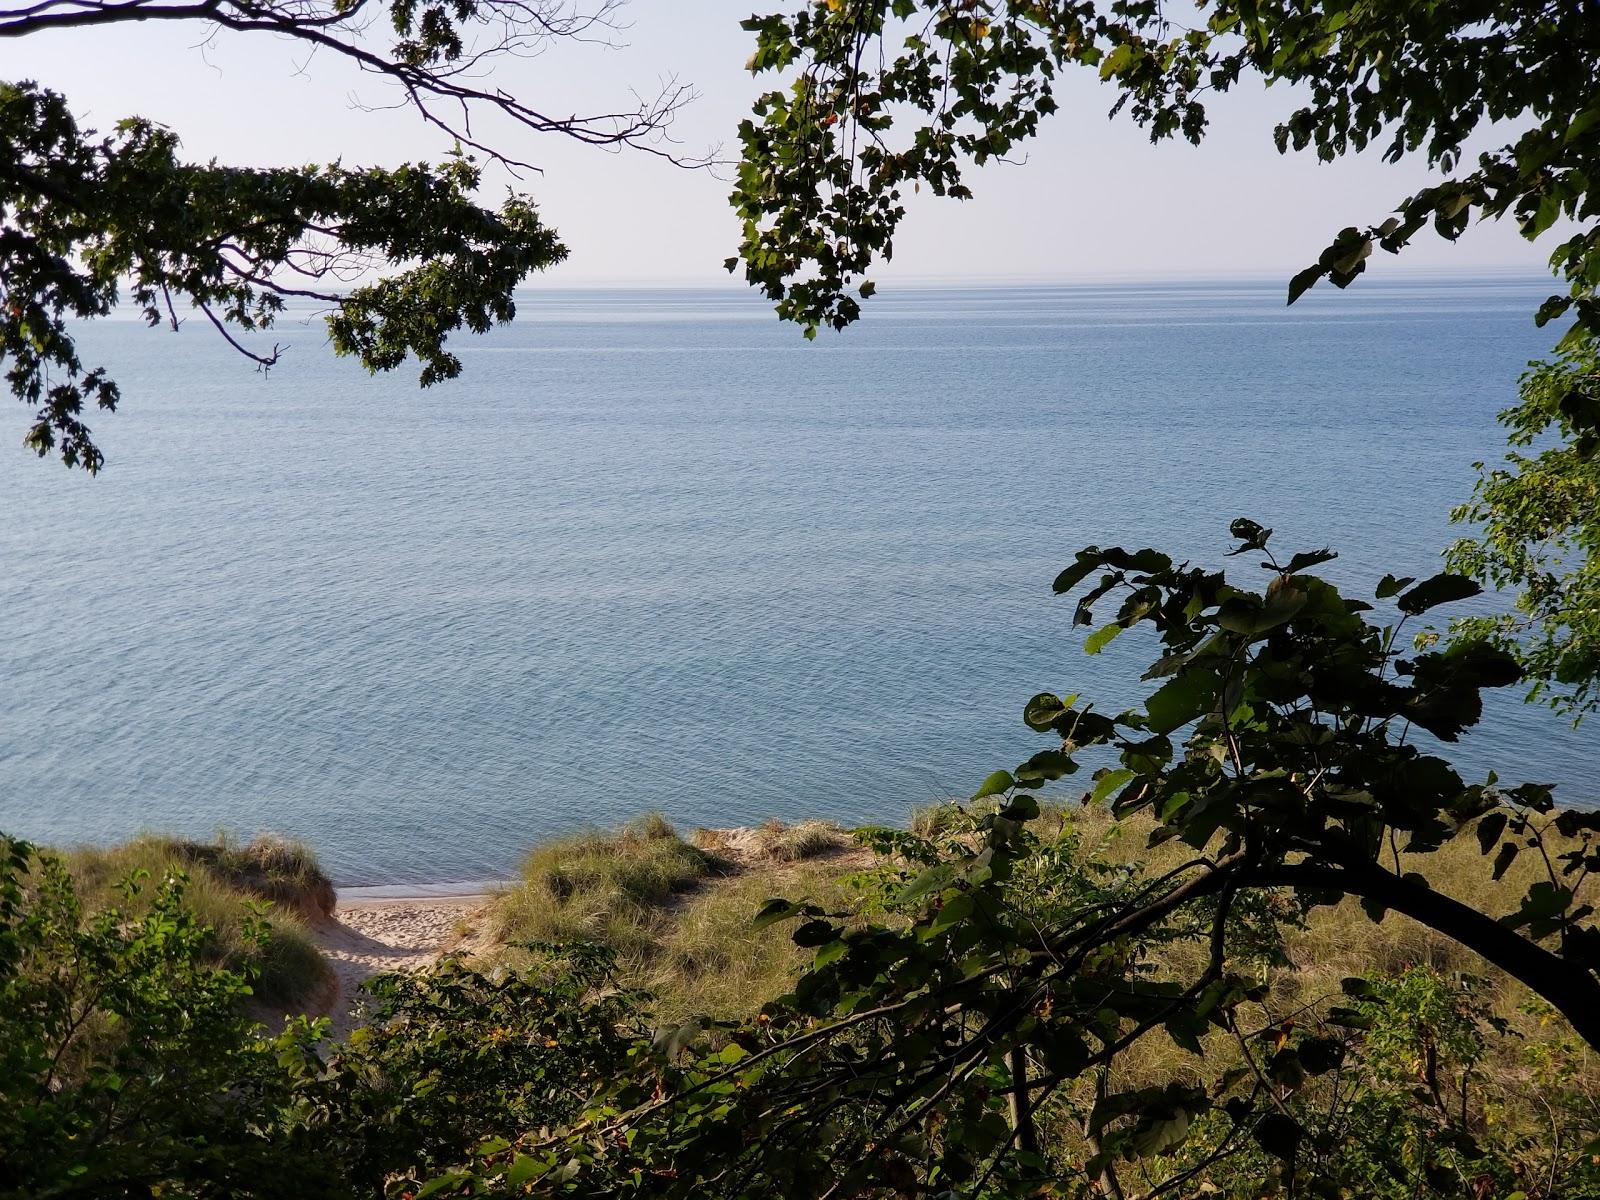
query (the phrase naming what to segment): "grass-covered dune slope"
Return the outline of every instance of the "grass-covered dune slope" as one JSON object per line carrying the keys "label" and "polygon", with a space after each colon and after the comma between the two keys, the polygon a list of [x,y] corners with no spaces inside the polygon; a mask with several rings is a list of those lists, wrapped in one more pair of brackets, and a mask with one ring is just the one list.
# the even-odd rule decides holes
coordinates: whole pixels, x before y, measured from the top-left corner
{"label": "grass-covered dune slope", "polygon": [[[512,965],[526,960],[516,947],[525,942],[595,941],[615,951],[626,982],[655,994],[662,1018],[748,1016],[783,991],[811,956],[780,933],[752,930],[751,917],[771,896],[817,903],[832,910],[850,911],[870,901],[872,872],[884,864],[838,827],[815,821],[737,831],[698,830],[685,839],[661,817],[653,814],[614,830],[591,830],[541,844],[527,855],[520,882],[497,899],[491,912],[492,958]],[[1278,969],[1269,978],[1275,1008],[1337,1000],[1343,978],[1366,975],[1397,975],[1412,967],[1481,977],[1489,1010],[1514,1033],[1504,1047],[1519,1062],[1561,1027],[1524,989],[1453,942],[1397,913],[1373,923],[1353,899],[1313,911],[1303,927],[1290,930],[1287,948],[1292,965]],[[1402,871],[1421,873],[1434,889],[1486,912],[1510,911],[1539,874],[1534,856],[1520,858],[1497,880],[1490,876],[1475,842],[1466,838],[1427,854],[1398,853]],[[1048,809],[1039,823],[1057,833],[1069,829],[1081,858],[1133,865],[1157,875],[1192,854],[1177,841],[1149,849],[1151,823],[1137,818],[1116,822],[1103,807]],[[959,809],[952,805],[920,809],[910,822],[913,833],[936,837]],[[1593,1073],[1600,1104],[1600,1064],[1585,1053],[1573,1068]],[[1600,904],[1600,885],[1591,877],[1582,886],[1578,901]],[[1508,1060],[1499,1064],[1510,1084],[1525,1075],[1523,1069]]]}
{"label": "grass-covered dune slope", "polygon": [[526,961],[523,943],[598,942],[616,952],[619,969],[629,983],[654,993],[662,1016],[679,1017],[697,1013],[723,1018],[744,1015],[783,991],[807,958],[786,936],[753,930],[750,918],[765,900],[776,894],[838,906],[850,903],[852,876],[871,864],[871,858],[839,827],[815,820],[787,826],[775,821],[754,829],[698,831],[687,841],[660,815],[650,814],[615,830],[588,830],[535,847],[525,858],[521,881],[496,901],[489,928],[501,960],[513,965]]}
{"label": "grass-covered dune slope", "polygon": [[[75,847],[62,855],[86,913],[117,906],[136,918],[146,912],[154,890],[147,885],[179,872],[188,877],[186,900],[202,924],[212,929],[212,954],[217,963],[236,966],[249,959],[260,971],[254,985],[255,1001],[274,1009],[317,1011],[329,1004],[332,976],[313,939],[311,925],[334,914],[335,890],[310,847],[297,841],[265,835],[241,843],[222,835],[210,843],[157,835],[145,835],[113,848]],[[246,920],[261,909],[272,930],[264,945],[256,946],[243,936]],[[125,884],[135,877],[146,882],[130,894]]]}

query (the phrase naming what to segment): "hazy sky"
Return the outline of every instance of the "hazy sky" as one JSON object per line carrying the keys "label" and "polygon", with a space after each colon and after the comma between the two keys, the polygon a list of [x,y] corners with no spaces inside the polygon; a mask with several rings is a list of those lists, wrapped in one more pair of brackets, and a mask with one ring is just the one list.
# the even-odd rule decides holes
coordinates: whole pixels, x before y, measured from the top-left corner
{"label": "hazy sky", "polygon": [[[1062,89],[1062,107],[1019,167],[999,163],[968,177],[977,198],[964,203],[914,196],[893,264],[877,278],[1102,280],[1106,277],[1287,274],[1311,261],[1339,227],[1382,219],[1397,200],[1427,180],[1419,165],[1387,166],[1374,155],[1322,166],[1310,155],[1278,156],[1271,142],[1271,127],[1290,107],[1291,93],[1256,89],[1214,103],[1212,133],[1199,150],[1180,142],[1153,147],[1129,120],[1106,121],[1113,94],[1081,71]],[[384,83],[327,57],[307,59],[304,47],[262,35],[223,35],[202,49],[199,25],[154,23],[32,37],[0,44],[0,78],[33,78],[67,93],[87,122],[105,127],[124,115],[141,114],[174,127],[192,157],[265,165],[342,159],[352,165],[436,157],[449,143],[407,111],[366,112],[351,104],[392,102]],[[724,180],[637,153],[609,153],[513,129],[483,130],[509,153],[543,165],[544,173],[520,181],[566,240],[572,258],[550,275],[553,282],[717,282],[738,237]],[[623,49],[564,45],[534,60],[506,60],[492,82],[553,113],[606,109],[674,73],[701,93],[674,128],[686,151],[736,147],[735,128],[759,86],[742,68],[752,44],[737,22],[752,11],[751,0],[632,0]],[[1532,247],[1504,223],[1475,228],[1455,246],[1425,236],[1398,261],[1380,253],[1375,270],[1543,269],[1550,246]],[[759,11],[782,7],[784,0],[756,0]]]}

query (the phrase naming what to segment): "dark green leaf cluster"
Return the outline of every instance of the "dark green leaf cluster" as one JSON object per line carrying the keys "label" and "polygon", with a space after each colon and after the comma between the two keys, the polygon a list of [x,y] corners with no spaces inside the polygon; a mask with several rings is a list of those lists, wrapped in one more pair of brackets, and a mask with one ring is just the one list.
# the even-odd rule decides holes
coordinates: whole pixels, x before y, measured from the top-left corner
{"label": "dark green leaf cluster", "polygon": [[77,127],[66,98],[25,81],[0,84],[0,357],[11,390],[36,410],[24,444],[94,472],[104,461],[85,420],[85,409],[115,410],[121,393],[103,368],[84,365],[74,342],[72,321],[106,315],[126,291],[149,323],[177,327],[191,308],[262,370],[276,363],[281,348],[249,348],[234,335],[269,328],[289,299],[325,305],[334,348],[382,371],[416,356],[424,385],[454,376],[461,365],[445,344],[458,329],[480,332],[513,315],[512,289],[531,273],[561,261],[567,253],[524,196],[511,194],[496,208],[475,200],[480,172],[468,152],[516,169],[530,166],[479,140],[475,130],[486,116],[525,133],[553,134],[591,145],[632,147],[682,163],[664,134],[690,90],[674,80],[628,106],[591,116],[546,114],[483,78],[496,58],[536,53],[563,39],[605,42],[621,0],[601,0],[589,7],[553,0],[45,0],[0,12],[0,40],[127,22],[198,22],[206,37],[266,34],[351,64],[457,145],[455,155],[443,165],[408,164],[392,170],[318,166],[264,169],[182,161],[174,132],[139,118],[124,120],[105,136]]}
{"label": "dark green leaf cluster", "polygon": [[[453,957],[426,974],[385,977],[374,981],[362,1028],[340,1045],[327,1041],[327,1022],[297,1018],[272,1037],[248,1013],[257,969],[252,958],[235,967],[217,962],[214,931],[201,924],[186,899],[187,879],[177,874],[153,883],[137,872],[122,887],[129,901],[154,886],[140,917],[119,906],[87,912],[62,862],[19,842],[0,840],[0,1197],[38,1200],[42,1197],[345,1200],[414,1190],[504,1133],[571,1122],[601,1082],[626,1072],[637,1045],[649,1043],[638,994],[614,986],[610,953],[587,947],[542,947],[536,970],[482,974]],[[259,944],[271,937],[268,923],[258,915],[245,932]]]}
{"label": "dark green leaf cluster", "polygon": [[616,985],[611,954],[595,946],[534,947],[540,965],[532,971],[483,973],[453,955],[425,973],[383,975],[371,982],[361,1024],[345,1043],[329,1046],[320,1025],[300,1018],[275,1042],[291,1095],[277,1117],[276,1137],[285,1148],[314,1145],[330,1196],[369,1196],[419,1190],[429,1178],[445,1178],[470,1152],[508,1146],[507,1134],[568,1123],[579,1116],[584,1098],[630,1067],[630,1056],[647,1032],[641,1017],[646,997]]}
{"label": "dark green leaf cluster", "polygon": [[[252,969],[232,970],[212,962],[209,932],[184,904],[184,879],[160,880],[145,916],[131,920],[116,908],[85,914],[62,864],[20,843],[0,839],[0,1153],[0,1196],[106,1198],[160,1194],[168,1181],[184,1181],[176,1196],[250,1196],[263,1175],[281,1178],[285,1192],[315,1179],[282,1154],[258,1123],[261,1113],[281,1092],[269,1045],[256,1041],[241,1002],[250,994]],[[130,893],[149,884],[137,877],[126,884]],[[258,921],[250,936],[265,938],[266,927]]]}
{"label": "dark green leaf cluster", "polygon": [[[149,324],[179,324],[179,308],[196,310],[225,335],[268,328],[290,299],[326,302],[334,348],[376,370],[392,369],[413,354],[420,362],[423,385],[456,375],[461,364],[445,343],[459,329],[481,332],[513,315],[512,289],[531,272],[562,260],[565,251],[525,198],[512,196],[495,212],[473,200],[479,170],[462,155],[437,168],[413,163],[391,170],[320,167],[258,169],[183,162],[175,134],[143,120],[129,120],[105,137],[78,128],[63,97],[30,84],[0,84],[0,280],[0,354],[12,392],[36,409],[25,443],[42,456],[56,450],[66,464],[97,470],[103,461],[83,417],[85,407],[116,408],[119,391],[102,368],[86,368],[77,351],[72,321],[107,315],[126,291]],[[339,283],[386,267],[395,272],[344,291]],[[264,369],[278,360],[278,349],[248,354]]]}

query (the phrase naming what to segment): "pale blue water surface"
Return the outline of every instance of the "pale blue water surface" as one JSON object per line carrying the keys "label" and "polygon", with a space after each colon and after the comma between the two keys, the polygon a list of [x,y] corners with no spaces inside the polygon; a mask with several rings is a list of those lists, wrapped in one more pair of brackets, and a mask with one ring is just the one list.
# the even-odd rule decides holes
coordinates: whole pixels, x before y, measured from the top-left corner
{"label": "pale blue water surface", "polygon": [[[1452,533],[1446,512],[1470,493],[1472,462],[1502,452],[1493,414],[1512,401],[1518,372],[1554,340],[1530,321],[1548,280],[1363,282],[1345,294],[1321,289],[1285,310],[1282,283],[899,291],[874,300],[860,326],[810,345],[739,291],[533,291],[513,326],[461,343],[463,378],[423,392],[406,371],[376,379],[325,350],[319,325],[286,324],[290,353],[264,380],[195,322],[178,336],[110,320],[85,330],[86,358],[108,364],[123,385],[124,412],[92,421],[111,464],[97,480],[6,450],[0,459],[0,829],[46,841],[112,840],[145,828],[190,832],[278,830],[310,839],[343,884],[501,877],[538,837],[659,807],[684,827],[810,816],[892,821],[1044,746],[1019,720],[1036,690],[1079,691],[1112,709],[1135,699],[1147,649],[1126,638],[1089,659],[1050,580],[1083,543],[1156,544],[1186,558],[1216,560],[1235,515],[1272,525],[1284,550],[1334,544],[1338,579],[1367,588],[1385,571],[1430,574]],[[1569,802],[1596,798],[1597,738],[1509,695],[1454,754],[1472,772],[1556,782]],[[13,445],[25,413],[0,406]]]}

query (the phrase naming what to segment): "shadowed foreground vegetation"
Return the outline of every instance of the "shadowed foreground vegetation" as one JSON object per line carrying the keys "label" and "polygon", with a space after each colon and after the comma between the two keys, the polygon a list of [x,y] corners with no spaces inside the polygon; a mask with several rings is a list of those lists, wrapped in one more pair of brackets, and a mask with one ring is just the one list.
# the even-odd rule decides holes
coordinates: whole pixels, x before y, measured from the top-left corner
{"label": "shadowed foreground vegetation", "polygon": [[[655,1013],[664,1019],[751,1017],[790,989],[814,956],[791,940],[753,929],[751,917],[774,894],[844,913],[883,915],[905,863],[861,850],[855,837],[822,823],[768,824],[746,842],[753,852],[738,860],[730,857],[725,833],[703,830],[687,843],[659,816],[651,815],[615,831],[594,830],[543,844],[528,855],[522,884],[497,901],[494,935],[502,943],[595,941],[615,953],[619,980],[656,996]],[[1482,1029],[1483,1045],[1467,1076],[1468,1101],[1478,1120],[1517,1124],[1535,1093],[1556,1086],[1585,1111],[1600,1134],[1600,1059],[1528,988],[1441,935],[1398,913],[1373,923],[1353,898],[1297,917],[1287,896],[1275,904],[1287,925],[1280,963],[1263,972],[1262,1012],[1297,1012],[1301,1024],[1317,1023],[1349,1002],[1345,979],[1402,980],[1417,971],[1410,988],[1430,992],[1429,1003],[1464,1007]],[[1036,823],[1041,835],[1065,848],[1077,868],[1097,863],[1154,876],[1179,866],[1193,851],[1175,840],[1149,847],[1155,821],[1135,816],[1119,822],[1102,806],[1045,807]],[[1484,873],[1477,845],[1452,843],[1430,854],[1399,852],[1399,871],[1420,873],[1436,890],[1484,911],[1505,911],[1539,878],[1533,858],[1518,858],[1498,880]],[[1185,1075],[1195,1058],[1171,1045],[1128,1057],[1111,1086],[1137,1087]],[[909,825],[913,835],[935,841],[970,831],[973,809],[950,803],[916,811]],[[1179,942],[1155,955],[1151,972],[1203,955],[1203,947]],[[1239,1054],[1225,1030],[1203,1040],[1206,1056]],[[1081,1132],[1060,1125],[1052,1136],[1081,1150]],[[1551,835],[1550,855],[1569,853],[1578,841]],[[498,961],[526,966],[529,955],[502,947]],[[1600,888],[1591,878],[1580,889],[1580,902],[1593,902]],[[1426,1062],[1417,1063],[1417,1083],[1427,1087]],[[812,847],[791,860],[794,845]]]}
{"label": "shadowed foreground vegetation", "polygon": [[[99,1120],[119,1089],[144,1087],[140,1117],[114,1118],[103,1135],[78,1130],[53,1148],[59,1162],[76,1158],[72,1140],[138,1130],[142,1155],[164,1153],[172,1173],[204,1171],[227,1182],[171,1194],[347,1197],[402,1194],[507,1129],[531,1129],[578,1116],[585,1097],[633,1070],[629,1063],[661,1039],[691,1027],[709,1039],[715,1055],[744,1053],[739,1029],[794,1001],[820,951],[752,920],[774,894],[863,929],[871,921],[907,928],[904,895],[929,854],[971,853],[1003,802],[940,805],[914,813],[909,829],[847,831],[819,822],[697,833],[687,840],[653,814],[614,830],[588,830],[535,847],[491,913],[496,944],[474,962],[451,956],[430,973],[380,978],[373,983],[369,1024],[345,1047],[330,1046],[316,1025],[298,1021],[273,1040],[249,1031],[251,1001],[292,1007],[320,964],[304,924],[285,910],[314,904],[325,880],[306,848],[269,840],[199,845],[149,836],[109,851],[75,850],[58,865],[30,867],[36,907],[73,889],[86,939],[82,957],[130,985],[122,1016],[116,999],[97,1001],[92,1025],[76,1036],[52,1083],[58,1099]],[[1457,944],[1395,913],[1375,924],[1354,901],[1304,911],[1287,894],[1267,898],[1275,945],[1252,913],[1240,917],[1238,965],[1255,973],[1260,989],[1239,1012],[1255,1025],[1201,1031],[1192,1047],[1145,1042],[1103,1076],[1087,1076],[1034,1113],[1035,1154],[1065,1181],[1101,1152],[1086,1118],[1107,1097],[1206,1086],[1221,1062],[1272,1076],[1301,1071],[1301,1086],[1281,1098],[1330,1150],[1362,1162],[1369,1177],[1426,1184],[1326,1194],[1554,1198],[1585,1193],[1588,1144],[1600,1135],[1600,1061],[1546,1003]],[[1148,1154],[1107,1171],[1115,1180],[1054,1194],[1092,1196],[1325,1194],[1299,1185],[1259,1137],[1240,1142],[1214,1114],[1165,1131]],[[1028,823],[1039,845],[1019,863],[1010,887],[1048,908],[1056,882],[1073,873],[1155,879],[1193,855],[1182,843],[1156,838],[1157,822],[1141,815],[1116,819],[1103,806],[1046,807]],[[1491,912],[1515,902],[1537,869],[1526,859],[1487,879],[1476,846],[1400,856],[1399,869],[1425,872],[1431,886]],[[1144,949],[1149,978],[1187,971],[1205,956],[1204,941],[1184,937]],[[1433,1148],[1468,1136],[1499,1173],[1442,1178]],[[1338,1047],[1339,1067],[1307,1084],[1303,1067],[1287,1065],[1282,1049],[1301,1035]],[[129,1195],[93,1171],[61,1195]],[[295,1170],[264,1190],[251,1168],[276,1170],[283,1154],[299,1155]],[[12,983],[13,1010],[39,1009],[41,990]],[[131,999],[172,991],[154,1022]],[[1192,1172],[1195,1190],[1164,1192],[1160,1182]],[[190,1065],[177,1075],[147,1072],[177,1055]],[[271,893],[271,934],[261,928],[259,896]],[[0,1063],[19,1061],[14,1025]],[[1570,851],[1573,840],[1552,834],[1546,851]],[[14,1171],[18,1128],[1,1147]]]}

